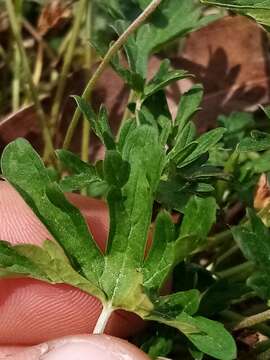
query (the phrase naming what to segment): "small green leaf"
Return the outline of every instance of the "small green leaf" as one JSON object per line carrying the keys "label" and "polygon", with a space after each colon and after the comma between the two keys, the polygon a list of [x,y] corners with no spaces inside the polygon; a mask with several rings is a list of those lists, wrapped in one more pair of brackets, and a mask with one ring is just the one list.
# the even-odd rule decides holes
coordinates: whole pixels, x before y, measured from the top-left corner
{"label": "small green leaf", "polygon": [[270,118],[270,106],[269,105],[267,106],[261,106],[261,108],[269,120]]}
{"label": "small green leaf", "polygon": [[90,196],[90,194],[94,197],[104,196],[108,190],[108,186],[107,182],[102,180],[98,177],[90,178],[88,174],[82,173],[81,174],[77,174],[69,176],[64,177],[59,183],[60,188],[64,192],[71,192],[84,189],[87,189],[87,192]]}
{"label": "small green leaf", "polygon": [[270,284],[268,274],[270,270],[270,254],[269,229],[264,225],[262,221],[253,211],[249,210],[248,214],[250,222],[247,226],[235,226],[232,230],[234,238],[239,245],[245,257],[256,265],[255,272],[248,280],[247,284],[255,290],[259,296],[270,299]]}
{"label": "small green leaf", "polygon": [[181,165],[183,161],[195,151],[198,145],[196,141],[193,141],[195,137],[195,129],[194,124],[191,123],[190,122],[176,138],[174,146],[168,154],[167,157],[169,161],[173,161],[176,165]]}
{"label": "small green leaf", "polygon": [[125,121],[122,126],[119,133],[119,139],[117,145],[118,150],[119,150],[121,153],[123,148],[127,137],[130,131],[131,133],[136,127],[136,123],[135,119],[129,119]]}
{"label": "small green leaf", "polygon": [[95,113],[88,102],[84,98],[77,96],[73,96],[79,108],[89,122],[93,130],[103,143],[107,149],[114,149],[115,145],[113,137],[108,121],[108,117],[107,112],[104,106],[101,106],[98,116]]}
{"label": "small green leaf", "polygon": [[4,241],[0,241],[0,269],[4,272],[6,276],[14,274],[15,275],[21,275],[28,276],[32,277],[36,279],[43,280],[47,279],[45,273],[38,268],[38,267],[32,260],[17,252],[15,248],[11,246],[8,242]]}
{"label": "small green leaf", "polygon": [[154,312],[166,314],[168,317],[174,318],[178,316],[183,312],[187,313],[187,314],[191,315],[195,314],[198,310],[200,301],[200,295],[199,290],[192,290],[174,293],[170,295],[158,297],[158,298],[153,300],[154,308]]}
{"label": "small green leaf", "polygon": [[189,351],[191,355],[194,360],[202,360],[204,356],[204,354],[196,349],[197,348],[191,347],[189,347]]}
{"label": "small green leaf", "polygon": [[106,152],[106,154],[104,162],[104,175],[105,179],[109,185],[116,186],[117,188],[121,188],[125,185],[129,178],[130,172],[130,166],[128,162],[123,160],[119,152],[118,152],[114,150],[110,150]]}
{"label": "small green leaf", "polygon": [[159,69],[153,78],[145,85],[144,89],[144,93],[142,97],[143,102],[146,98],[163,89],[171,83],[181,79],[186,78],[188,73],[186,71],[182,70],[171,70],[170,67],[170,61],[168,60],[164,60],[161,64]]}
{"label": "small green leaf", "polygon": [[[140,90],[142,83],[147,76],[147,64],[150,55],[156,52],[167,43],[192,31],[198,28],[203,24],[205,25],[209,22],[214,20],[214,18],[208,17],[201,17],[202,13],[200,7],[196,6],[189,0],[182,0],[180,4],[178,0],[163,0],[158,9],[145,24],[140,27],[136,34],[130,36],[124,46],[129,64],[131,74],[127,74],[123,67],[116,66],[116,70],[124,77],[132,87],[134,89]],[[129,23],[127,13],[122,14],[125,21],[117,21],[116,28],[118,34],[122,33]],[[141,10],[149,5],[149,1],[140,1]],[[130,80],[134,74],[139,75],[140,81],[134,82],[134,80]],[[132,13],[129,9],[128,14]],[[117,15],[116,19],[120,19]],[[122,8],[119,3],[119,8]]]}
{"label": "small green leaf", "polygon": [[183,221],[181,225],[180,232],[177,240],[176,241],[176,254],[178,262],[182,260],[190,254],[200,246],[201,246],[203,242],[207,236],[216,219],[216,211],[217,207],[215,199],[211,197],[207,198],[200,198],[194,195],[188,202],[186,207]]}
{"label": "small green leaf", "polygon": [[182,236],[190,235],[191,234],[195,234],[202,238],[206,237],[211,229],[212,225],[216,222],[216,213],[217,207],[215,199],[213,197],[205,198],[200,198],[194,195],[190,200],[186,207],[185,214],[181,227],[180,234]]}
{"label": "small green leaf", "polygon": [[69,170],[73,174],[64,177],[60,180],[59,185],[63,192],[70,192],[78,190],[87,189],[88,195],[95,197],[104,196],[108,189],[108,185],[99,175],[97,170],[94,166],[83,161],[75,154],[67,150],[61,149],[56,152],[58,157],[65,169]]}
{"label": "small green leaf", "polygon": [[204,318],[199,316],[193,317],[182,311],[176,318],[171,318],[160,311],[155,313],[154,309],[152,313],[149,317],[149,319],[157,321],[176,328],[182,332],[192,343],[198,350],[211,356],[216,359],[225,360],[231,360],[236,359],[236,345],[231,335],[225,329],[223,325],[215,321]]}
{"label": "small green leaf", "polygon": [[242,152],[253,151],[262,151],[270,149],[270,134],[259,131],[252,131],[251,136],[250,138],[244,138],[240,143],[238,147],[238,151]]}
{"label": "small green leaf", "polygon": [[255,123],[253,114],[249,113],[239,112],[232,112],[229,116],[221,115],[218,118],[218,124],[223,127],[227,129],[227,131],[224,135],[223,140],[226,148],[234,149],[243,138],[249,134],[251,129],[255,127]]}
{"label": "small green leaf", "polygon": [[179,133],[183,130],[186,125],[192,118],[200,109],[200,105],[203,97],[203,86],[199,84],[196,84],[189,90],[182,95],[181,98],[178,109],[178,111],[175,122],[179,127]]}
{"label": "small green leaf", "polygon": [[216,282],[205,291],[201,299],[199,313],[205,316],[209,316],[210,317],[221,312],[221,311],[225,310],[229,307],[233,300],[239,299],[247,293],[250,292],[250,288],[249,288],[243,283],[235,282],[231,282],[225,279],[223,279]]}
{"label": "small green leaf", "polygon": [[153,243],[143,265],[143,272],[144,286],[150,289],[158,289],[164,282],[171,271],[175,261],[175,246],[174,242],[175,238],[175,230],[170,215],[166,212],[160,212],[156,220],[155,229],[153,240]]}
{"label": "small green leaf", "polygon": [[59,159],[64,167],[66,169],[73,173],[77,174],[81,174],[82,173],[86,174],[90,177],[95,176],[97,176],[96,171],[94,166],[83,161],[76,155],[70,151],[62,149],[56,150],[56,154]]}
{"label": "small green leaf", "polygon": [[222,128],[216,128],[218,129],[213,129],[199,137],[196,141],[198,144],[195,150],[182,162],[177,166],[182,168],[188,165],[197,159],[201,156],[206,153],[220,141],[226,131],[226,129]]}

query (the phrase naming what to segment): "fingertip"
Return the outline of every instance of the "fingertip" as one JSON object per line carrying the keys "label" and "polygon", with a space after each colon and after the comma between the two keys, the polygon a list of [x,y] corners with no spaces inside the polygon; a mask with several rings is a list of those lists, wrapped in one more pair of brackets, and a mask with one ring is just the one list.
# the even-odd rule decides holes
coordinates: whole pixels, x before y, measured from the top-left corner
{"label": "fingertip", "polygon": [[43,360],[63,360],[71,358],[74,359],[87,360],[91,359],[108,360],[149,360],[149,357],[135,346],[124,340],[106,335],[86,335],[82,336],[77,336],[65,338],[49,343],[49,351],[40,358]]}

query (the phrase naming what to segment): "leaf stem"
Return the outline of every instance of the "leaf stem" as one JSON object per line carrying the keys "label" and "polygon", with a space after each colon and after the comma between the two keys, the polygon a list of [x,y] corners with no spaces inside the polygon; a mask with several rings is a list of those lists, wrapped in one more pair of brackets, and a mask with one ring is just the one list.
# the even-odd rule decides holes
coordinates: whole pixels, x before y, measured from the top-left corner
{"label": "leaf stem", "polygon": [[58,84],[53,105],[52,104],[51,117],[51,121],[52,127],[56,127],[56,125],[59,119],[59,115],[63,96],[67,78],[70,68],[73,57],[77,39],[79,33],[82,20],[84,18],[84,14],[87,1],[85,0],[80,0],[78,6],[72,28],[70,41],[64,57],[63,66],[59,75]]}
{"label": "leaf stem", "polygon": [[263,322],[270,320],[270,309],[267,310],[258,314],[253,315],[245,318],[240,321],[235,327],[234,330],[238,330],[250,327],[252,327]]}
{"label": "leaf stem", "polygon": [[213,236],[208,237],[208,241],[206,245],[207,248],[210,247],[212,248],[217,246],[231,239],[232,239],[232,233],[230,229],[228,229],[223,231],[219,233],[218,233]]}
{"label": "leaf stem", "polygon": [[[92,92],[96,84],[103,72],[106,68],[114,56],[123,45],[131,34],[137,30],[140,26],[156,9],[160,4],[163,0],[152,0],[150,4],[146,8],[130,26],[126,30],[110,48],[91,78],[88,83],[81,97],[88,101],[91,97]],[[78,123],[80,116],[80,111],[78,106],[75,111],[64,140],[63,148],[68,149],[70,145],[73,135]]]}
{"label": "leaf stem", "polygon": [[54,149],[52,140],[50,132],[46,122],[46,116],[45,114],[38,96],[38,91],[34,84],[30,67],[24,47],[23,42],[20,31],[20,27],[12,1],[8,0],[5,0],[7,10],[13,35],[16,42],[21,55],[21,57],[28,84],[29,90],[37,112],[37,118],[39,122],[39,125],[43,134],[44,141],[45,145],[48,149],[50,155],[54,158]]}
{"label": "leaf stem", "polygon": [[[236,325],[245,319],[245,317],[233,311],[229,310],[223,310],[220,315],[225,319],[230,321],[233,322],[233,326],[232,329],[235,329]],[[267,325],[258,323],[252,326],[253,327],[260,332],[265,335],[269,337],[270,337],[270,327]]]}
{"label": "leaf stem", "polygon": [[[83,121],[82,134],[81,155],[81,159],[86,162],[90,161],[89,160],[89,156],[90,136],[90,123],[85,117]],[[87,8],[87,14],[85,30],[86,30],[86,37],[91,38],[93,30],[93,1],[89,0]],[[85,60],[86,68],[91,69],[93,61],[93,52],[92,48],[88,43],[87,49],[86,47]],[[81,190],[84,192],[85,189]]]}
{"label": "leaf stem", "polygon": [[248,261],[239,265],[234,266],[228,269],[218,272],[217,275],[221,278],[228,278],[233,277],[237,275],[241,275],[241,277],[246,277],[254,268],[254,264],[250,261]]}
{"label": "leaf stem", "polygon": [[102,334],[104,331],[106,327],[108,321],[111,315],[114,310],[114,308],[112,308],[110,304],[105,305],[107,306],[104,305],[97,322],[93,332],[93,334]]}
{"label": "leaf stem", "polygon": [[218,257],[217,258],[215,262],[215,268],[223,262],[229,258],[238,251],[239,251],[239,249],[238,245],[235,245],[231,247],[221,255]]}
{"label": "leaf stem", "polygon": [[[14,57],[13,59],[14,75],[12,85],[12,109],[13,111],[17,111],[20,106],[20,96],[21,74],[21,55],[17,44],[15,42],[13,52]],[[22,5],[22,1],[20,0],[16,0],[18,1],[15,1],[14,9],[16,16],[20,18],[21,16]],[[20,32],[21,30],[21,24],[19,21],[18,26]]]}

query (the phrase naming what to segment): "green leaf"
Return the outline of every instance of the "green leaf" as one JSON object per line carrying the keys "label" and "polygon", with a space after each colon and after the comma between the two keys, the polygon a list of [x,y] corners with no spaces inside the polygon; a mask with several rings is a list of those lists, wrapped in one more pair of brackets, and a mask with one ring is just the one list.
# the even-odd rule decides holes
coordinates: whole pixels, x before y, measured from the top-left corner
{"label": "green leaf", "polygon": [[224,135],[223,141],[226,147],[234,149],[238,144],[245,136],[249,134],[250,130],[255,127],[255,123],[254,119],[253,114],[249,113],[239,112],[232,112],[229,116],[221,115],[218,118],[218,124],[223,127],[227,129],[227,131]]}
{"label": "green leaf", "polygon": [[166,357],[172,351],[173,345],[173,339],[168,332],[159,334],[159,329],[156,329],[155,334],[152,336],[146,341],[141,345],[141,348],[144,352],[148,354],[151,359],[156,359],[159,357]]}
{"label": "green leaf", "polygon": [[265,280],[269,280],[269,276],[265,276],[270,272],[270,254],[269,229],[264,225],[262,221],[253,211],[249,210],[248,214],[250,222],[249,225],[243,226],[238,226],[233,228],[232,230],[234,238],[239,245],[244,255],[247,259],[252,261],[256,266],[256,270],[254,274],[249,278],[247,284],[253,288],[260,296],[270,298],[270,282]]}
{"label": "green leaf", "polygon": [[176,165],[179,165],[188,157],[194,152],[198,145],[196,141],[192,141],[194,140],[196,131],[193,123],[188,123],[185,127],[182,132],[177,135],[174,146],[168,154],[167,157],[169,161],[173,161]]}
{"label": "green leaf", "polygon": [[259,23],[266,26],[270,26],[270,0],[201,0],[202,4],[203,3],[220,6],[250,17],[257,21]]}
{"label": "green leaf", "polygon": [[27,141],[23,139],[18,139],[7,146],[2,155],[1,163],[3,176],[15,187],[45,225],[56,240],[62,246],[75,269],[82,272],[92,282],[97,283],[103,268],[103,258],[90,233],[84,219],[77,208],[76,208],[68,202],[58,186],[52,182],[47,173],[46,169],[38,155]]}
{"label": "green leaf", "polygon": [[123,123],[119,133],[119,139],[117,145],[118,150],[119,150],[121,153],[123,148],[127,137],[130,132],[134,131],[134,130],[136,127],[136,123],[135,119],[128,119]]}
{"label": "green leaf", "polygon": [[206,237],[211,229],[212,225],[216,222],[216,213],[217,207],[215,199],[213,197],[205,198],[200,198],[195,196],[190,199],[187,205],[184,218],[181,226],[180,235],[184,236],[192,234],[195,234],[202,238]]}
{"label": "green leaf", "polygon": [[165,146],[167,143],[168,138],[171,133],[172,127],[172,120],[165,92],[161,90],[147,98],[143,103],[138,115],[143,114],[144,119],[147,124],[151,125],[159,130],[160,138],[160,142]]}
{"label": "green leaf", "polygon": [[52,284],[68,284],[76,287],[90,294],[98,297],[103,302],[105,302],[105,298],[103,293],[97,286],[86,279],[73,269],[67,257],[64,253],[61,247],[52,241],[46,240],[42,247],[26,244],[13,246],[3,241],[0,242],[0,266],[1,270],[5,270],[9,275],[24,276],[29,277],[48,282]]}
{"label": "green leaf", "polygon": [[11,246],[8,242],[4,241],[0,241],[0,269],[6,273],[6,275],[10,274],[10,275],[14,274],[19,275],[30,276],[36,279],[43,280],[47,279],[45,273],[39,269],[37,265],[31,260],[17,252],[15,248]]}
{"label": "green leaf", "polygon": [[[179,4],[179,0],[164,0],[155,12],[151,17],[148,22],[141,26],[135,35],[130,36],[124,47],[125,48],[131,72],[139,75],[141,79],[146,79],[147,71],[147,65],[149,56],[159,50],[162,46],[178,37],[183,36],[195,29],[200,28],[201,20],[201,8],[195,5],[189,0],[182,0]],[[122,32],[127,26],[127,22],[122,22],[121,24],[117,23],[117,33]],[[151,1],[140,1],[141,8],[145,8]],[[201,22],[207,23],[206,18],[204,18]],[[214,18],[208,18],[210,22]]]}
{"label": "green leaf", "polygon": [[167,316],[171,318],[175,318],[176,317],[183,312],[187,313],[187,314],[191,315],[195,314],[198,310],[200,301],[200,294],[198,290],[194,289],[192,290],[174,293],[170,295],[158,297],[158,298],[153,300],[154,308],[154,313],[163,313]]}
{"label": "green leaf", "polygon": [[188,255],[198,248],[206,238],[208,234],[216,220],[216,211],[217,207],[215,199],[211,197],[207,198],[200,198],[194,195],[187,204],[185,211],[183,222],[182,222],[178,239],[176,241],[176,254],[178,262],[184,259]]}
{"label": "green leaf", "polygon": [[149,319],[157,321],[176,328],[182,332],[198,350],[220,360],[229,360],[236,359],[236,345],[231,335],[225,329],[223,325],[215,321],[204,318],[199,316],[193,317],[184,312],[182,312],[174,318],[170,318],[166,313],[164,315],[161,311],[156,313],[153,311],[149,318]]}
{"label": "green leaf", "polygon": [[221,311],[225,310],[229,307],[233,300],[239,299],[247,293],[250,292],[250,288],[249,288],[243,283],[235,282],[231,282],[225,279],[223,279],[218,281],[207,289],[204,293],[201,300],[200,305],[199,313],[205,316],[209,316],[210,317],[221,312]]}
{"label": "green leaf", "polygon": [[124,305],[131,310],[139,301],[140,288],[143,281],[142,266],[144,258],[144,251],[152,214],[152,207],[154,199],[154,193],[157,187],[163,167],[164,161],[164,148],[159,144],[158,137],[158,133],[154,128],[144,125],[128,133],[125,143],[122,150],[122,159],[130,164],[130,171],[128,180],[121,190],[113,184],[107,198],[110,212],[110,227],[109,240],[104,271],[100,280],[102,285],[109,299],[111,299],[116,306]]}
{"label": "green leaf", "polygon": [[66,169],[73,173],[77,174],[81,174],[82,173],[86,174],[90,177],[95,176],[97,176],[95,167],[94,166],[83,161],[76,155],[70,151],[62,149],[58,149],[60,150],[56,150],[56,154],[59,159],[64,167]]}
{"label": "green leaf", "polygon": [[105,179],[109,185],[114,186],[118,188],[122,188],[127,182],[129,178],[130,172],[130,166],[129,162],[123,160],[119,152],[112,150],[108,150],[106,154],[104,162],[104,175]]}
{"label": "green leaf", "polygon": [[77,174],[69,176],[64,177],[59,183],[60,188],[64,192],[71,192],[79,190],[86,189],[88,194],[94,197],[98,197],[103,196],[107,193],[108,187],[108,185],[106,181],[104,181],[98,177],[93,178],[90,178],[88,174],[82,173],[81,174]]}
{"label": "green leaf", "polygon": [[96,134],[100,139],[106,147],[108,149],[115,149],[115,144],[112,133],[111,134],[111,129],[109,125],[107,112],[105,107],[101,106],[98,116],[95,113],[87,101],[81,97],[77,96],[73,96],[79,108],[86,118],[90,123],[91,127]]}
{"label": "green leaf", "polygon": [[205,154],[212,148],[221,140],[223,136],[226,131],[226,129],[222,128],[218,128],[209,131],[201,136],[196,140],[197,144],[198,144],[195,150],[180,164],[178,164],[178,167],[182,168],[188,165],[199,158],[201,156]]}
{"label": "green leaf", "polygon": [[240,142],[238,147],[238,151],[242,152],[253,151],[262,151],[270,149],[270,134],[259,131],[252,131],[251,133],[251,137],[249,138],[245,138]]}
{"label": "green leaf", "polygon": [[269,105],[267,106],[261,106],[261,108],[269,120],[270,118],[270,106]]}
{"label": "green leaf", "polygon": [[164,282],[170,273],[175,262],[175,231],[174,226],[168,213],[164,211],[165,212],[160,212],[156,220],[154,236],[152,245],[143,265],[143,271],[144,287],[151,289],[158,289]]}
{"label": "green leaf", "polygon": [[63,192],[71,192],[76,190],[87,189],[88,194],[90,194],[95,197],[101,196],[105,194],[108,188],[108,184],[100,177],[95,167],[94,166],[83,161],[76,155],[69,151],[61,149],[56,152],[59,159],[63,165],[65,169],[69,170],[73,175],[63,177],[58,184]]}
{"label": "green leaf", "polygon": [[191,347],[190,346],[189,351],[191,355],[194,360],[202,360],[204,356],[204,354],[196,349],[197,348]]}
{"label": "green leaf", "polygon": [[181,97],[175,122],[179,127],[179,132],[183,130],[186,125],[192,118],[200,109],[200,105],[203,97],[203,86],[199,84],[195,84],[191,89],[184,93]]}
{"label": "green leaf", "polygon": [[155,93],[163,89],[171,83],[176,81],[187,77],[187,72],[184,70],[174,70],[170,69],[170,61],[168,60],[164,60],[161,64],[159,69],[153,78],[145,85],[144,89],[144,93],[142,97],[142,101],[149,97]]}

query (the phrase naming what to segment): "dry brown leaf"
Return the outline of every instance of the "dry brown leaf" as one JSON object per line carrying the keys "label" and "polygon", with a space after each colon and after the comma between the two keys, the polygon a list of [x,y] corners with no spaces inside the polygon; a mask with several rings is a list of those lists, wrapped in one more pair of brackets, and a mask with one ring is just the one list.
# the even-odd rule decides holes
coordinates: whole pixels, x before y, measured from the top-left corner
{"label": "dry brown leaf", "polygon": [[267,207],[270,203],[270,185],[266,174],[262,174],[258,182],[255,194],[254,201],[254,208],[257,210],[261,210]]}
{"label": "dry brown leaf", "polygon": [[254,22],[245,17],[239,16],[227,16],[191,34],[187,40],[181,57],[172,60],[175,67],[180,68],[184,68],[196,76],[196,82],[200,82],[204,85],[205,91],[205,95],[203,103],[203,109],[199,116],[200,121],[198,125],[202,131],[214,126],[216,118],[220,114],[227,114],[233,111],[253,110],[260,104],[269,102],[269,86],[270,62],[268,50],[268,41],[267,36],[263,29]]}
{"label": "dry brown leaf", "polygon": [[[110,123],[114,132],[116,132],[123,114],[123,110],[127,101],[128,93],[121,79],[115,73],[112,69],[107,68],[100,79],[92,97],[93,101],[93,107],[97,110],[101,104],[105,104],[110,114]],[[15,113],[9,115],[0,122],[0,152],[11,141],[19,137],[23,137],[29,140],[38,151],[42,153],[43,144],[39,128],[37,124],[35,110],[33,106],[29,106]],[[74,74],[68,79],[64,97],[65,100],[62,107],[63,113],[60,128],[57,134],[56,143],[56,147],[61,147],[64,135],[72,115],[75,108],[75,101],[68,95],[73,94],[81,94],[85,84],[85,80],[90,76],[85,71],[81,71]],[[104,151],[100,143],[94,135],[91,135],[91,142],[89,152],[92,159],[94,160],[102,158]],[[81,134],[81,123],[77,129],[72,142],[72,150],[76,152],[80,152]],[[51,106],[51,99],[47,98],[43,102],[44,109],[49,113]]]}
{"label": "dry brown leaf", "polygon": [[46,34],[51,30],[63,25],[66,21],[72,17],[72,11],[71,7],[72,1],[68,0],[50,0],[43,8],[40,15],[38,20],[37,29],[40,35],[44,36]]}

